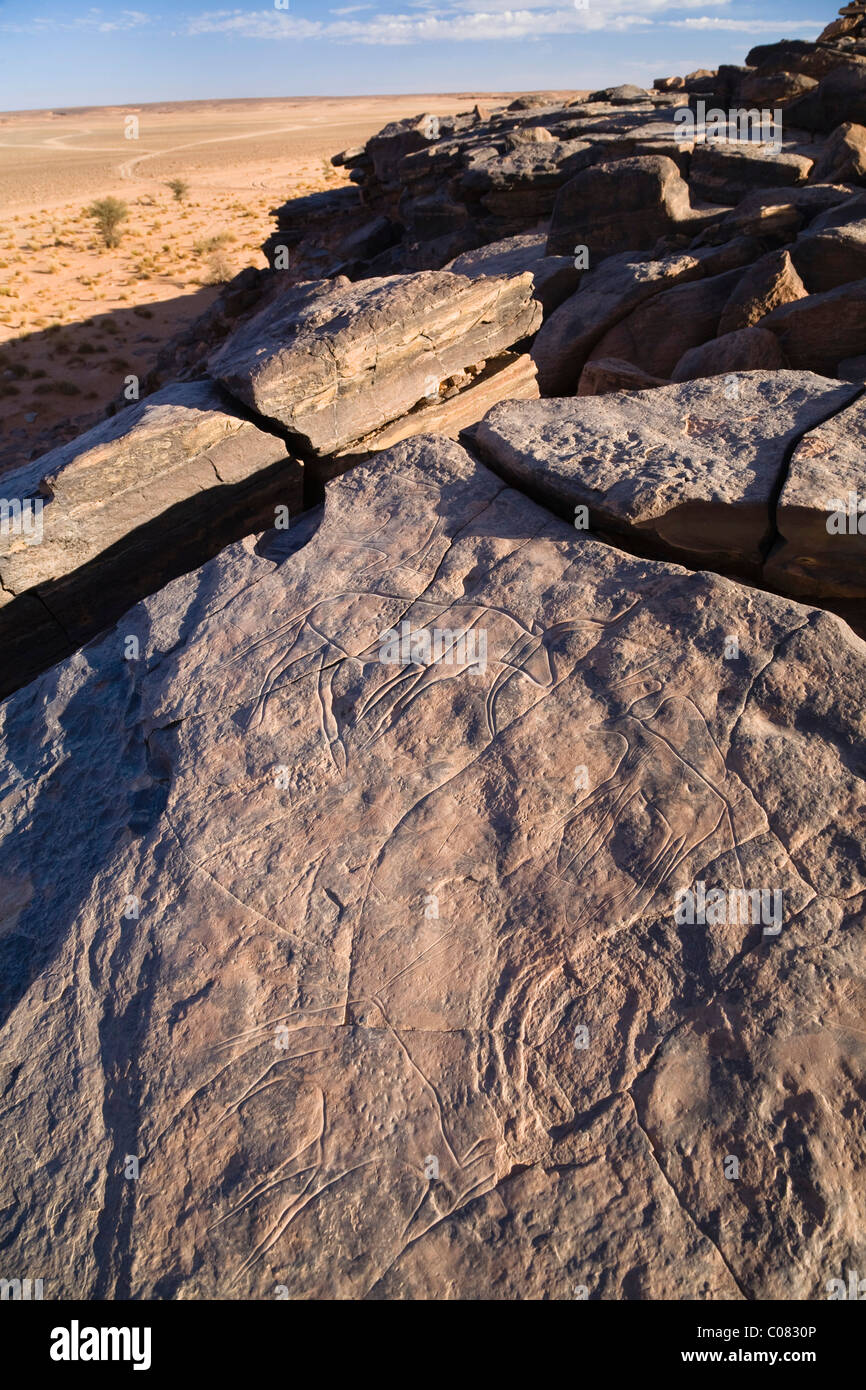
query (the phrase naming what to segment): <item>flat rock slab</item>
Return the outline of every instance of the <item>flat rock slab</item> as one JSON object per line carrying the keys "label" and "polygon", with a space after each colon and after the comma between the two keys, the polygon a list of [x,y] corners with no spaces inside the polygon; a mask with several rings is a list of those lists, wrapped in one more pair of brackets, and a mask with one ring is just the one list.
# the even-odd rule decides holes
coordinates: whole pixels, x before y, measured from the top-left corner
{"label": "flat rock slab", "polygon": [[[280,564],[269,538],[238,544],[127,614],[122,625],[0,706],[0,922],[3,1086],[17,1141],[2,1150],[7,1277],[38,1269],[46,1298],[575,1298],[723,1298],[823,1298],[828,1272],[847,1268],[864,1230],[861,994],[866,986],[865,860],[857,830],[866,802],[861,753],[866,647],[836,618],[713,576],[631,557],[582,535],[510,489],[453,443],[413,439],[329,487],[324,518],[305,519]],[[781,894],[778,910],[676,922],[676,902],[700,883],[724,895]],[[123,659],[127,631],[140,636],[140,662]],[[740,1157],[740,1184],[725,1177],[724,1156]]]}
{"label": "flat rock slab", "polygon": [[105,628],[136,601],[185,571],[197,567],[233,540],[273,521],[275,506],[285,505],[293,515],[303,510],[303,470],[280,439],[258,427],[235,410],[213,383],[201,381],[167,386],[81,436],[0,479],[0,498],[18,506],[21,520],[0,530],[0,638],[5,652],[0,674],[0,697],[10,692]]}
{"label": "flat rock slab", "polygon": [[484,459],[506,480],[537,496],[563,515],[574,516],[576,506],[586,507],[591,528],[616,534],[691,565],[715,565],[751,570],[760,564],[772,533],[771,505],[791,446],[800,436],[854,399],[858,389],[804,373],[755,371],[682,383],[645,391],[498,405],[466,435]]}
{"label": "flat rock slab", "polygon": [[866,596],[866,402],[862,398],[807,435],[795,449],[777,507],[777,526],[781,540],[769,558],[765,572],[771,583],[792,593],[846,598]]}
{"label": "flat rock slab", "polygon": [[535,331],[541,323],[542,307],[533,297],[533,276],[467,278],[447,272],[425,272],[350,282],[345,277],[308,283],[290,289],[240,328],[211,359],[210,370],[242,402],[287,429],[318,456],[344,449],[402,415],[438,390],[439,384],[470,366],[496,356]]}

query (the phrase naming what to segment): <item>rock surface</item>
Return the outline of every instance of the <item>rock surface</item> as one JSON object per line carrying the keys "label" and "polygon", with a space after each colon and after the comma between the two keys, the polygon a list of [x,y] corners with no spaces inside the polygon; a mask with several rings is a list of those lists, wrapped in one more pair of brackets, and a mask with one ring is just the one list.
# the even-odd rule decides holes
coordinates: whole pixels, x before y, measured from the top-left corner
{"label": "rock surface", "polygon": [[800,437],[856,398],[858,388],[802,373],[760,371],[593,398],[502,403],[466,435],[481,455],[505,480],[537,497],[564,516],[575,519],[577,506],[586,509],[585,525],[695,566],[729,567],[742,571],[759,567],[773,538],[772,502],[781,483],[789,451]]}
{"label": "rock surface", "polygon": [[795,594],[866,598],[866,404],[862,399],[808,434],[795,449],[777,505],[777,523],[780,539],[765,568],[770,582]]}
{"label": "rock surface", "polygon": [[210,370],[241,402],[290,431],[307,448],[320,455],[344,449],[438,392],[442,382],[474,364],[492,358],[534,332],[541,323],[542,307],[533,297],[533,276],[467,278],[447,272],[423,272],[416,275],[368,280],[354,287],[345,278],[316,282],[289,290],[241,328],[210,361]]}
{"label": "rock surface", "polygon": [[[722,579],[627,556],[571,529],[508,488],[452,443],[417,439],[331,485],[323,520],[306,519],[288,553],[244,541],[133,610],[119,628],[0,706],[0,746],[8,773],[0,825],[4,1102],[15,1117],[16,1143],[5,1150],[5,1237],[44,1278],[46,1298],[417,1298],[680,1299],[812,1298],[862,1250],[864,1131],[860,995],[866,972],[866,862],[854,829],[865,810],[861,723],[866,647],[836,618]],[[782,893],[779,918],[678,925],[676,899],[699,882],[718,889]],[[485,661],[432,659],[417,641],[413,666],[380,661],[382,634],[406,621],[415,633],[486,634]],[[123,660],[126,629],[140,635],[141,662]],[[739,1157],[739,1182],[724,1175],[729,1154]],[[124,1177],[130,1154],[141,1162],[137,1182]],[[844,692],[827,678],[844,661]]]}
{"label": "rock surface", "polygon": [[133,405],[78,439],[2,478],[3,499],[22,502],[33,520],[0,535],[0,638],[4,651],[0,680],[0,698],[88,640],[143,596],[209,558],[229,542],[273,520],[275,506],[286,506],[292,516],[303,510],[303,470],[280,439],[249,422],[229,405],[213,383],[203,381],[169,387]]}

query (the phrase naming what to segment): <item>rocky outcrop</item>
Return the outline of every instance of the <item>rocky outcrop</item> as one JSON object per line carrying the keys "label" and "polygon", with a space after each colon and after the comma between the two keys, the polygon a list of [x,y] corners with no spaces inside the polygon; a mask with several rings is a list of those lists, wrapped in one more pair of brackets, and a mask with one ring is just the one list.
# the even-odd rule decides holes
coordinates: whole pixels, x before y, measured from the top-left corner
{"label": "rocky outcrop", "polygon": [[309,283],[286,291],[236,333],[210,361],[210,371],[240,401],[286,429],[306,448],[321,456],[347,448],[423,401],[438,396],[444,383],[470,366],[496,356],[533,333],[541,323],[542,307],[533,297],[533,276],[468,278],[447,272],[375,279],[353,287],[345,278]]}
{"label": "rocky outcrop", "polygon": [[[47,1298],[742,1299],[823,1297],[828,1272],[846,1268],[864,1228],[860,1017],[851,999],[861,977],[866,866],[856,828],[864,805],[859,741],[866,647],[835,617],[708,575],[631,557],[574,531],[444,441],[422,438],[331,484],[323,518],[302,527],[293,552],[242,542],[131,611],[120,627],[0,706],[0,751],[9,774],[0,839],[4,1092],[18,1140],[4,1156],[16,1203],[3,1214],[22,1267],[41,1270]],[[126,632],[140,637],[140,662],[123,659]]]}
{"label": "rocky outcrop", "polygon": [[[3,481],[0,514],[0,940],[0,1092],[16,1138],[3,1150],[0,1243],[58,1299],[805,1299],[825,1296],[828,1277],[861,1266],[866,1218],[862,1007],[866,991],[866,770],[862,750],[866,633],[866,312],[862,148],[866,5],[856,4],[816,41],[759,45],[745,61],[571,100],[545,92],[447,118],[422,113],[333,158],[352,183],[278,208],[268,271],[244,271],[158,362],[159,392]],[[756,102],[783,113],[775,144],[708,140],[707,107],[722,107],[729,132]]]}

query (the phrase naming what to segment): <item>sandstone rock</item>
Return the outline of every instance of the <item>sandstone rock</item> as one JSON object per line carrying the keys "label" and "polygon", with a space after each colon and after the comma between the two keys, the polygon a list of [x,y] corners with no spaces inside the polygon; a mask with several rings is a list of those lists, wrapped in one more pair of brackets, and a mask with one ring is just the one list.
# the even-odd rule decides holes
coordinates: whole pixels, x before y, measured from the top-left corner
{"label": "sandstone rock", "polygon": [[739,269],[724,274],[674,286],[642,304],[609,330],[591,351],[589,359],[612,356],[628,361],[654,377],[670,378],[675,367],[685,352],[706,342],[717,334],[720,316],[741,276]]}
{"label": "sandstone rock", "polygon": [[788,250],[784,249],[768,253],[747,270],[735,288],[722,312],[718,326],[719,335],[754,325],[779,305],[796,301],[806,296],[807,291],[793,264]]}
{"label": "sandstone rock", "polygon": [[761,321],[761,327],[768,329],[777,335],[786,358],[793,367],[833,376],[838,361],[866,353],[866,278],[824,293],[810,295],[803,299],[779,307]]}
{"label": "sandstone rock", "polygon": [[866,127],[846,121],[834,130],[825,143],[809,175],[809,182],[829,183],[846,183],[861,184],[866,182]]}
{"label": "sandstone rock", "polygon": [[502,403],[466,435],[484,459],[509,483],[520,487],[570,518],[578,505],[588,508],[591,528],[627,538],[634,544],[688,564],[732,567],[741,572],[756,572],[772,537],[771,505],[791,446],[800,436],[852,400],[857,388],[798,372],[743,372],[732,378],[711,378],[640,392],[565,400]]}
{"label": "sandstone rock", "polygon": [[[574,532],[440,440],[415,441],[332,485],[319,528],[279,565],[266,544],[236,546],[132,611],[119,629],[0,706],[5,795],[0,833],[4,1095],[17,1141],[4,1149],[3,1239],[45,1280],[45,1298],[189,1299],[318,1298],[572,1299],[578,1283],[594,1298],[823,1298],[828,1270],[844,1270],[863,1239],[863,1098],[859,1087],[864,959],[861,731],[866,649],[839,620],[725,580],[631,557]],[[782,894],[778,935],[743,921],[679,926],[674,903],[694,886]],[[383,632],[406,621],[414,632],[485,633],[485,660],[380,661]],[[138,632],[145,657],[135,670],[122,658],[124,631]],[[719,1155],[740,1154],[742,1185],[726,1180]],[[125,1154],[141,1154],[140,1181],[124,1179]],[[124,920],[129,894],[140,901],[138,921]]]}
{"label": "sandstone rock", "polygon": [[645,390],[668,384],[665,379],[653,377],[633,364],[622,359],[612,358],[601,358],[588,361],[581,374],[576,395],[601,395],[624,390]]}
{"label": "sandstone rock", "polygon": [[545,126],[523,126],[511,132],[506,138],[506,142],[512,149],[524,144],[548,144],[554,142],[554,137]]}
{"label": "sandstone rock", "polygon": [[533,298],[532,275],[469,279],[448,272],[423,272],[415,275],[378,278],[351,285],[344,278],[291,288],[247,324],[211,360],[211,370],[240,401],[283,426],[319,456],[347,448],[438,391],[440,383],[471,364],[491,358],[535,331],[543,317],[541,307]]}
{"label": "sandstone rock", "polygon": [[776,337],[771,333],[759,327],[745,327],[719,336],[684,353],[671,374],[671,381],[680,382],[722,374],[763,369],[781,369],[787,365]]}
{"label": "sandstone rock", "polygon": [[229,542],[274,520],[274,507],[285,504],[292,516],[303,509],[303,471],[279,438],[257,427],[229,406],[211,382],[167,386],[62,447],[3,477],[0,487],[4,500],[42,502],[40,541],[23,527],[0,535],[0,637],[5,655],[0,674],[0,699],[101,631],[141,597],[206,560]]}
{"label": "sandstone rock", "polygon": [[594,261],[626,249],[645,248],[665,233],[689,227],[695,235],[707,221],[707,215],[691,207],[688,187],[673,161],[662,156],[644,156],[595,165],[584,170],[561,188],[554,208],[547,248],[549,254],[573,254],[576,245],[587,245]]}
{"label": "sandstone rock", "polygon": [[529,272],[533,278],[535,298],[540,302],[547,316],[565,299],[577,290],[582,273],[575,269],[574,256],[546,256],[546,234],[536,234],[506,239],[463,254],[450,262],[444,269],[473,278],[480,276],[514,276]]}
{"label": "sandstone rock", "polygon": [[320,465],[315,460],[306,467],[314,478],[325,480],[339,475],[360,456],[387,449],[404,440],[420,434],[434,434],[457,439],[461,431],[481,420],[495,404],[503,400],[539,398],[536,365],[529,354],[506,353],[470,373],[459,389],[446,397],[438,394],[373,435],[361,440],[350,450],[337,453]]}
{"label": "sandstone rock", "polygon": [[685,88],[685,81],[683,77],[673,76],[672,77],[660,78],[655,79],[653,85],[655,90],[666,93],[680,91]]}
{"label": "sandstone rock", "polygon": [[715,142],[696,145],[692,156],[689,180],[692,195],[713,202],[730,205],[739,201],[751,192],[776,186],[789,187],[805,183],[812,166],[812,160],[802,155],[789,152],[775,152],[768,144]]}
{"label": "sandstone rock", "polygon": [[531,352],[538,369],[538,379],[542,395],[561,395],[573,392],[588,356],[605,332],[645,300],[680,282],[698,279],[702,273],[701,262],[696,254],[680,254],[653,261],[635,261],[631,252],[608,259],[584,276],[579,290],[550,316],[536,336]]}
{"label": "sandstone rock", "polygon": [[[810,229],[801,235],[791,250],[791,257],[809,293],[818,293],[836,288],[848,282],[866,277],[866,214],[861,220],[825,230],[814,231]],[[860,210],[866,212],[866,206]]]}
{"label": "sandstone rock", "polygon": [[818,87],[791,103],[785,113],[792,125],[807,131],[828,132],[846,122],[866,124],[866,63],[837,66],[820,80]]}
{"label": "sandstone rock", "polygon": [[781,72],[771,73],[757,73],[745,79],[740,86],[738,95],[744,105],[767,109],[782,105],[814,89],[818,84],[816,79],[801,73]]}
{"label": "sandstone rock", "polygon": [[777,506],[777,528],[781,539],[768,560],[765,573],[769,582],[792,593],[815,596],[866,597],[866,495],[863,460],[866,455],[866,404],[861,399],[805,436],[794,451]]}
{"label": "sandstone rock", "polygon": [[779,236],[787,240],[793,238],[800,229],[828,211],[850,200],[858,191],[854,185],[817,185],[778,190],[760,190],[748,195],[720,222],[701,235],[707,239],[727,240],[737,235],[760,237]]}
{"label": "sandstone rock", "polygon": [[628,104],[634,102],[644,102],[648,100],[651,94],[645,89],[631,84],[621,84],[621,85],[600,90],[590,94],[588,101],[593,102],[609,102],[613,104]]}

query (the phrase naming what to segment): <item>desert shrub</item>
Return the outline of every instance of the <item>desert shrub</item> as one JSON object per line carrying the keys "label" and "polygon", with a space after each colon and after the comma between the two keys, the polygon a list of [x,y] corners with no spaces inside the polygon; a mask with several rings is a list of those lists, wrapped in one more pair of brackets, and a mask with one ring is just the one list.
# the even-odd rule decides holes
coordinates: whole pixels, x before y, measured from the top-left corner
{"label": "desert shrub", "polygon": [[176,178],[167,182],[167,186],[172,192],[176,200],[180,202],[186,197],[189,192],[189,186],[187,182],[180,178]]}
{"label": "desert shrub", "polygon": [[120,224],[128,217],[128,208],[125,203],[115,197],[107,197],[93,203],[87,210],[88,215],[94,220],[106,247],[116,247],[120,242]]}
{"label": "desert shrub", "polygon": [[196,255],[209,255],[222,250],[228,245],[236,240],[235,235],[225,230],[214,235],[198,241],[194,243],[193,248]]}
{"label": "desert shrub", "polygon": [[209,259],[207,272],[201,283],[208,285],[217,285],[227,283],[233,276],[233,270],[226,256],[218,250]]}

